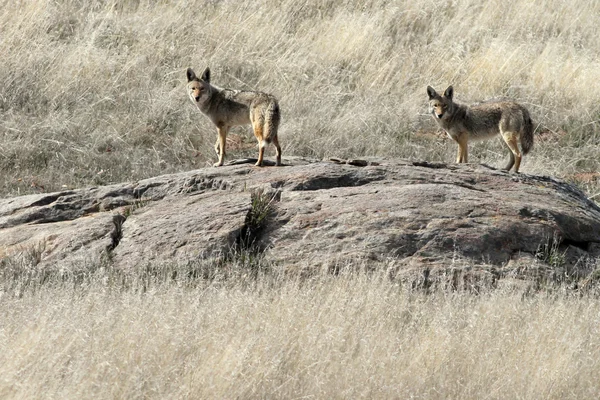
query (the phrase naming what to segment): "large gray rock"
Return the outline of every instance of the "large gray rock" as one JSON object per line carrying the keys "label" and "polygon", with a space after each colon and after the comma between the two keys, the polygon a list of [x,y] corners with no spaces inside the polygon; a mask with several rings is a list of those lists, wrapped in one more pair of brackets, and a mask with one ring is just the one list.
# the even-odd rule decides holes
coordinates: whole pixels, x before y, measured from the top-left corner
{"label": "large gray rock", "polygon": [[[39,249],[38,267],[64,266],[83,260],[94,260],[108,254],[111,262],[118,267],[129,268],[150,263],[178,263],[198,260],[221,262],[252,243],[252,251],[260,252],[264,262],[295,270],[328,269],[334,271],[348,265],[370,268],[388,268],[395,274],[418,270],[424,285],[436,277],[456,278],[449,270],[469,268],[492,280],[509,276],[526,277],[534,263],[552,275],[577,274],[584,277],[600,252],[600,209],[576,188],[552,178],[509,173],[481,165],[465,165],[387,160],[376,162],[312,162],[298,158],[288,160],[288,166],[258,168],[245,163],[162,176],[138,182],[0,200],[0,257],[10,257],[33,247]],[[271,199],[271,212],[253,222],[253,212]]]}

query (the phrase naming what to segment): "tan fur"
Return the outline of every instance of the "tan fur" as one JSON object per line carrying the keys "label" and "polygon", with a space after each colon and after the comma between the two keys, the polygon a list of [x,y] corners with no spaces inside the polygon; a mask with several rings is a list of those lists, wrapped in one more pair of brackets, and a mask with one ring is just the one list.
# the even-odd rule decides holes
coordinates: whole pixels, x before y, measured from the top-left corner
{"label": "tan fur", "polygon": [[241,91],[218,88],[210,83],[210,71],[207,67],[201,77],[197,77],[192,69],[188,68],[186,73],[188,94],[193,103],[216,125],[218,134],[215,149],[219,159],[213,166],[223,166],[225,156],[226,138],[230,127],[234,126],[251,124],[259,146],[259,153],[256,166],[262,166],[265,145],[272,142],[276,148],[276,165],[281,165],[281,150],[278,139],[277,134],[281,116],[279,106],[275,97],[266,93],[253,91]]}
{"label": "tan fur", "polygon": [[[523,154],[527,154],[533,148],[533,124],[528,111],[525,107],[513,101],[508,100],[496,101],[489,101],[471,106],[459,104],[453,101],[453,89],[450,85],[442,95],[440,95],[429,85],[427,91],[429,98],[429,110],[438,125],[445,130],[449,137],[458,143],[457,163],[468,163],[468,141],[490,138],[500,134],[510,150],[510,160],[505,169],[510,170],[514,165],[514,171],[518,172]],[[519,148],[518,142],[521,142],[522,152]]]}

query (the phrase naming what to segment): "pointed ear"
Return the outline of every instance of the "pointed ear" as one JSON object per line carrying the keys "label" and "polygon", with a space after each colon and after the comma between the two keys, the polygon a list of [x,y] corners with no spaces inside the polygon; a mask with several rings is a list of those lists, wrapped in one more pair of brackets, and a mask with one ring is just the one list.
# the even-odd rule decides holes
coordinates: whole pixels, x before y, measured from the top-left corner
{"label": "pointed ear", "polygon": [[445,90],[444,94],[444,98],[445,97],[448,99],[452,100],[453,96],[453,88],[454,87],[450,86]]}
{"label": "pointed ear", "polygon": [[193,70],[190,68],[188,68],[186,72],[188,82],[190,82],[196,79],[197,79],[195,74]]}
{"label": "pointed ear", "polygon": [[429,97],[430,100],[437,96],[437,92],[431,86],[427,86],[427,93]]}
{"label": "pointed ear", "polygon": [[210,69],[207,67],[204,71],[202,75],[201,80],[206,81],[204,82],[210,83]]}

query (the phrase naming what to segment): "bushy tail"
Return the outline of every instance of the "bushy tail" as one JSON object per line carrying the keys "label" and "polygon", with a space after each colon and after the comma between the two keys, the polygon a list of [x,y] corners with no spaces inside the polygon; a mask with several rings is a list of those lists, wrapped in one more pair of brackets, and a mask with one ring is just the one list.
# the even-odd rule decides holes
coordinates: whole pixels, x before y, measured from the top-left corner
{"label": "bushy tail", "polygon": [[521,142],[522,154],[528,154],[533,147],[534,141],[534,126],[532,121],[528,112],[524,115],[525,123],[524,128],[522,132],[520,140]]}
{"label": "bushy tail", "polygon": [[279,106],[276,100],[272,100],[268,105],[265,111],[265,128],[263,134],[264,140],[268,143],[272,141],[273,137],[277,135],[277,133],[281,117]]}

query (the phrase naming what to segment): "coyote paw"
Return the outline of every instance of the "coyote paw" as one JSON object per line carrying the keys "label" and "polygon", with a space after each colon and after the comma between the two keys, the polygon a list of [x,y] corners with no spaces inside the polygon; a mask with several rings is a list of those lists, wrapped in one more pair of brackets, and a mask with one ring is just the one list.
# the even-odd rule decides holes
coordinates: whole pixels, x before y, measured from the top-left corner
{"label": "coyote paw", "polygon": [[213,167],[218,167],[223,165],[223,162],[217,162],[213,164]]}
{"label": "coyote paw", "polygon": [[262,167],[262,163],[258,162],[257,161],[254,165],[258,167]]}

